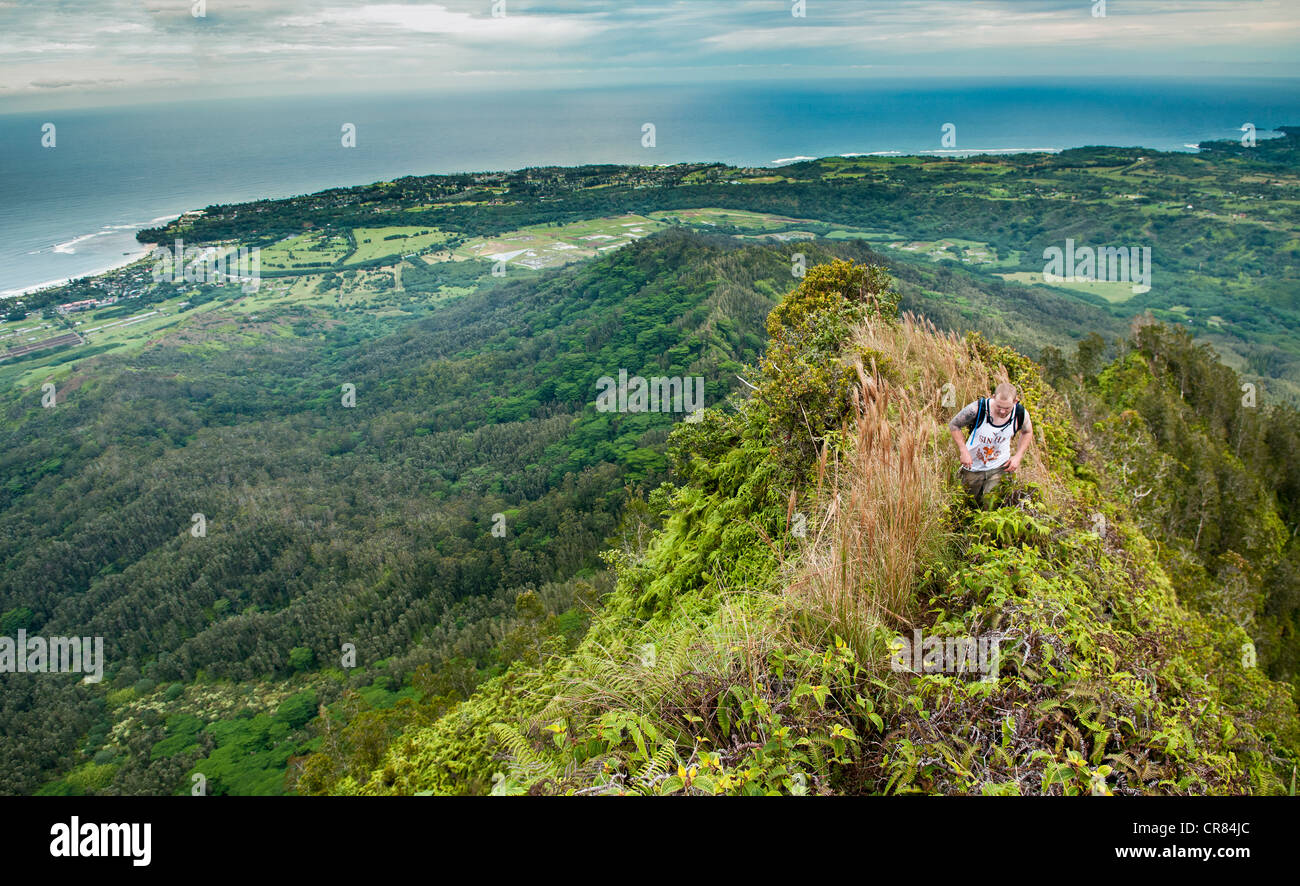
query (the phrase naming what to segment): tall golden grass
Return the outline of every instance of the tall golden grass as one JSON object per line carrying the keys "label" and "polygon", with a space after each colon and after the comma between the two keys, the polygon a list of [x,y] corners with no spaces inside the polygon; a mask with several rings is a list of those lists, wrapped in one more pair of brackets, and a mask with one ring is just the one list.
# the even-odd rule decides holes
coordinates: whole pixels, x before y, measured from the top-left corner
{"label": "tall golden grass", "polygon": [[800,627],[820,641],[837,634],[852,646],[861,662],[883,664],[887,657],[889,639],[915,615],[914,591],[921,573],[945,545],[945,525],[956,454],[945,425],[958,408],[990,391],[1004,376],[984,365],[955,334],[939,332],[930,322],[907,314],[897,324],[871,320],[862,326],[854,343],[866,362],[860,364],[850,448],[838,458],[823,453],[818,486],[817,521],[813,521],[801,556],[794,563],[785,591]]}

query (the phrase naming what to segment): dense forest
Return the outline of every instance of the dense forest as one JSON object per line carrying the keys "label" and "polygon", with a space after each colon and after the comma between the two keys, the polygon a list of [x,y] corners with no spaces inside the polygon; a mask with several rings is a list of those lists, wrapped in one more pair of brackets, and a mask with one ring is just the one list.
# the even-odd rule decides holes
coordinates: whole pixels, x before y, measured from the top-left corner
{"label": "dense forest", "polygon": [[1274,679],[1300,686],[1300,471],[1294,456],[1300,449],[1300,416],[1292,407],[1262,404],[1254,387],[1216,361],[1213,350],[1192,340],[1185,330],[1139,321],[1130,338],[1109,343],[1096,333],[1078,345],[1070,360],[1053,348],[1044,349],[1043,361],[1053,385],[1068,397],[1095,448],[1095,470],[1100,482],[1149,537],[1160,542],[1160,560],[1185,604],[1225,620],[1252,638],[1260,664]]}
{"label": "dense forest", "polygon": [[[3,428],[0,601],[6,631],[104,636],[110,671],[102,686],[79,685],[71,678],[10,674],[3,685],[5,791],[33,791],[77,757],[90,769],[72,780],[105,791],[176,790],[184,770],[203,756],[205,734],[174,743],[172,716],[204,714],[204,686],[218,684],[247,714],[265,713],[252,698],[254,683],[276,683],[272,701],[301,684],[329,702],[348,687],[403,686],[420,667],[465,689],[510,660],[510,632],[534,604],[575,634],[601,581],[598,553],[618,528],[627,490],[652,489],[667,476],[663,442],[678,414],[601,413],[593,409],[597,377],[613,374],[704,376],[709,403],[737,384],[735,371],[761,353],[763,321],[790,266],[770,248],[723,249],[681,232],[539,280],[513,282],[473,295],[397,332],[358,342],[347,324],[255,348],[190,350],[183,342],[80,367],[59,389],[57,408],[41,409],[38,396],[8,402]],[[355,645],[356,668],[340,669],[343,643]],[[355,385],[355,407],[343,406],[343,385]],[[197,514],[204,515],[205,535],[194,536]]]}

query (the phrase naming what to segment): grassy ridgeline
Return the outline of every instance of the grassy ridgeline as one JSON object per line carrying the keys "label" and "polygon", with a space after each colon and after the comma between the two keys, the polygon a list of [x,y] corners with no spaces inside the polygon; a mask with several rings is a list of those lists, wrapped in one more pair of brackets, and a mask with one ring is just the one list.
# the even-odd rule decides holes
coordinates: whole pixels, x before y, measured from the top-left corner
{"label": "grassy ridgeline", "polygon": [[[390,744],[379,765],[364,770],[323,752],[308,759],[298,790],[325,793],[770,793],[1203,794],[1287,792],[1300,746],[1300,725],[1288,689],[1242,661],[1246,634],[1226,621],[1182,607],[1148,540],[1079,464],[1085,443],[1066,405],[1025,357],[972,336],[959,340],[909,318],[894,320],[897,301],[881,271],[837,261],[814,269],[768,320],[771,343],[753,394],[675,430],[670,444],[679,484],[654,500],[666,521],[643,547],[610,552],[619,582],[576,652],[516,666],[430,725],[411,729]],[[967,511],[952,479],[943,385],[952,381],[959,406],[1000,379],[1018,384],[1039,436],[1027,466],[987,513]],[[917,628],[931,636],[995,636],[1002,650],[997,679],[890,670],[891,641]]]}

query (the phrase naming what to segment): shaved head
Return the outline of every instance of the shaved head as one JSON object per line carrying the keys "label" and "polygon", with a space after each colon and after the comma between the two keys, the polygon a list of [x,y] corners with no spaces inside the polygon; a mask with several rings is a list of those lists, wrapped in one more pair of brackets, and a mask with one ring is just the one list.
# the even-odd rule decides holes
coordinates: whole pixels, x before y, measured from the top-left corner
{"label": "shaved head", "polygon": [[995,396],[997,400],[1010,401],[1015,399],[1018,392],[1016,387],[1009,383],[1000,383],[995,390]]}

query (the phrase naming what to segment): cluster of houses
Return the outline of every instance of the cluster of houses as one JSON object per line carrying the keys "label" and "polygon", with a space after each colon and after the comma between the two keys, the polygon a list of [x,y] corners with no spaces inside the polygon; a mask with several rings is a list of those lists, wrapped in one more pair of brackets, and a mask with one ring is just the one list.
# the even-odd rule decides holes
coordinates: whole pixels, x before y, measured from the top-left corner
{"label": "cluster of houses", "polygon": [[102,293],[103,297],[90,297],[59,304],[54,308],[58,313],[64,315],[112,305],[117,303],[123,299],[136,297],[142,294],[152,285],[150,279],[150,267],[145,263],[139,263],[123,269],[110,276],[78,281],[76,288],[79,294],[87,294],[87,290]]}
{"label": "cluster of houses", "polygon": [[66,314],[115,304],[118,300],[118,296],[113,296],[102,299],[96,299],[92,298],[75,301],[58,305],[56,309],[60,314]]}

